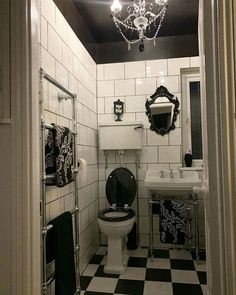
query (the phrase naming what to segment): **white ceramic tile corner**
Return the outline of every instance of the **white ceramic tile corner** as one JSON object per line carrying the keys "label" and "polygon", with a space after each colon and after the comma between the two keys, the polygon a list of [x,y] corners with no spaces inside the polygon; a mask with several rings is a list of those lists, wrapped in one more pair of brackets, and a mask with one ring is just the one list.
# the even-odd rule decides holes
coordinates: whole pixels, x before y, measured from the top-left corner
{"label": "white ceramic tile corner", "polygon": [[159,163],[174,163],[181,162],[181,157],[180,146],[159,146]]}
{"label": "white ceramic tile corner", "polygon": [[190,66],[190,58],[188,57],[184,58],[178,58],[168,59],[168,75],[180,75],[180,69],[183,68],[189,68]]}
{"label": "white ceramic tile corner", "polygon": [[55,3],[51,0],[45,1],[46,0],[41,0],[41,13],[50,24],[53,28],[55,28],[56,18],[56,7]]}
{"label": "white ceramic tile corner", "polygon": [[109,97],[114,96],[114,81],[98,81],[97,84],[97,91],[98,97]]}
{"label": "white ceramic tile corner", "polygon": [[136,78],[144,78],[145,76],[145,61],[140,61],[136,62],[126,62],[125,65],[125,79]]}
{"label": "white ceramic tile corner", "polygon": [[125,101],[125,108],[126,112],[130,113],[131,112],[144,112],[145,110],[145,103],[146,99],[144,95],[140,95],[142,96],[126,96]]}
{"label": "white ceramic tile corner", "polygon": [[111,64],[105,64],[104,67],[104,79],[107,80],[124,79],[124,63],[113,63]]}
{"label": "white ceramic tile corner", "polygon": [[160,60],[154,60],[146,61],[146,77],[158,77],[167,76],[167,59],[162,59]]}
{"label": "white ceramic tile corner", "polygon": [[48,28],[48,49],[49,53],[53,56],[60,62],[62,62],[62,58],[63,44],[62,40],[60,37],[53,28],[49,25]]}
{"label": "white ceramic tile corner", "polygon": [[161,86],[161,85],[166,87],[170,93],[177,92],[179,92],[180,86],[179,76],[162,76],[157,78],[157,87]]}
{"label": "white ceramic tile corner", "polygon": [[104,80],[104,65],[103,64],[99,64],[98,66],[97,64],[97,80],[99,81]]}
{"label": "white ceramic tile corner", "polygon": [[115,80],[115,96],[122,96],[135,95],[135,80],[133,79],[127,79],[125,80]]}
{"label": "white ceramic tile corner", "polygon": [[200,57],[198,56],[194,56],[196,57],[190,57],[190,67],[200,67]]}
{"label": "white ceramic tile corner", "polygon": [[146,94],[147,95],[152,95],[156,90],[156,78],[140,78],[136,79],[136,95]]}

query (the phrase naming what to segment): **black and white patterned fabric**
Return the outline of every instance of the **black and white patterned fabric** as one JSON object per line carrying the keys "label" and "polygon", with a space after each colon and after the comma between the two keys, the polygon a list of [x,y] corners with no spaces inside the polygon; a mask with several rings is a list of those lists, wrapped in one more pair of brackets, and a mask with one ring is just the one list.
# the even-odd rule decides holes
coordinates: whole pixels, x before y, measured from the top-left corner
{"label": "black and white patterned fabric", "polygon": [[68,184],[74,180],[73,171],[72,172],[73,164],[73,137],[71,131],[66,127],[60,126],[55,124],[51,124],[54,126],[55,130],[55,147],[56,165],[57,181],[57,185],[58,187],[62,187]]}
{"label": "black and white patterned fabric", "polygon": [[178,244],[183,245],[185,242],[186,227],[188,222],[187,217],[187,203],[183,201],[162,200],[160,203],[160,239],[162,243],[174,244]]}
{"label": "black and white patterned fabric", "polygon": [[[52,129],[46,129],[45,132],[45,169],[46,175],[52,175],[56,176],[56,165],[55,146],[55,131]],[[57,183],[55,176],[53,179],[53,177],[49,179],[48,178],[46,184],[49,185],[56,185]]]}

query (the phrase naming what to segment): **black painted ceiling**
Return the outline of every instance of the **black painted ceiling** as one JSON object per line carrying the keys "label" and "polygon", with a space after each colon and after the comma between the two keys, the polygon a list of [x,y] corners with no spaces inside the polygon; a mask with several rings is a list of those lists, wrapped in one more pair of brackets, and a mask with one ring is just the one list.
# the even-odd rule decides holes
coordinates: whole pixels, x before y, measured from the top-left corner
{"label": "black painted ceiling", "polygon": [[[116,28],[110,15],[110,7],[113,1],[111,0],[73,0],[76,5],[78,9],[80,14],[87,25],[90,31],[95,39],[97,43],[120,41],[123,40],[121,36],[118,32]],[[197,34],[198,24],[198,0],[169,0],[169,6],[161,29],[158,36],[173,36],[191,34]],[[128,1],[121,1],[124,11],[124,7],[132,2],[132,0]]]}

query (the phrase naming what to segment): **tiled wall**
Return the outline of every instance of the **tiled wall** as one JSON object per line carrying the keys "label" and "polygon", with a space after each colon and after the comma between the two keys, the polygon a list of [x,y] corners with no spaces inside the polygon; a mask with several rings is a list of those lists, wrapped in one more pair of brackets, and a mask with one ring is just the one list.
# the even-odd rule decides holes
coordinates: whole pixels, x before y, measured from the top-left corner
{"label": "tiled wall", "polygon": [[[125,102],[125,113],[122,120],[131,121],[142,121],[145,127],[143,135],[143,148],[141,154],[141,167],[138,171],[140,215],[140,238],[142,246],[148,246],[148,215],[147,192],[144,186],[144,179],[147,169],[162,169],[177,168],[181,166],[181,119],[177,121],[175,130],[163,137],[149,130],[149,125],[145,112],[145,99],[156,91],[158,85],[164,85],[181,100],[180,77],[180,68],[185,68],[198,66],[198,57],[110,64],[97,66],[76,36],[52,0],[47,1],[41,0],[40,41],[40,63],[44,70],[71,91],[78,95],[76,102],[78,139],[77,144],[78,158],[84,158],[87,162],[87,169],[80,171],[79,176],[80,238],[80,252],[81,270],[83,270],[96,249],[100,241],[99,230],[96,218],[97,212],[107,206],[105,195],[105,182],[110,172],[121,165],[119,156],[117,152],[110,152],[108,159],[108,169],[105,169],[105,161],[103,153],[98,148],[98,122],[114,122],[113,109],[113,101],[119,98]],[[70,100],[59,103],[57,99],[58,89],[50,83],[43,80],[42,95],[42,116],[47,123],[55,122],[72,128],[72,104]],[[62,188],[47,187],[47,217],[48,221],[63,212],[74,208],[74,188],[73,183]],[[135,157],[134,151],[125,152],[123,165],[130,169],[136,176]],[[155,244],[159,244],[158,226],[155,226]],[[203,220],[203,206],[201,206],[201,216]],[[102,242],[106,242],[103,235]],[[203,222],[201,226],[203,235]],[[135,209],[136,202],[132,205]],[[154,224],[158,225],[157,219]]]}
{"label": "tiled wall", "polygon": [[[143,148],[141,152],[141,167],[138,171],[140,213],[140,238],[142,246],[148,246],[148,235],[149,231],[148,214],[148,193],[144,186],[144,180],[147,169],[177,169],[182,166],[181,137],[181,113],[176,123],[176,129],[172,131],[167,135],[161,136],[150,130],[150,124],[145,113],[145,102],[148,97],[153,94],[158,86],[163,85],[179,99],[181,109],[181,93],[180,68],[199,67],[199,57],[189,57],[185,58],[167,59],[158,60],[108,64],[102,64],[97,66],[97,85],[98,107],[98,123],[110,122],[114,122],[113,107],[113,102],[118,99],[124,101],[125,112],[123,116],[124,121],[142,121],[145,127],[143,135]],[[110,172],[115,168],[120,166],[120,159],[118,153],[113,151],[109,153],[108,162],[108,169],[105,168],[105,162],[103,152],[99,151],[99,199],[100,209],[108,206],[105,195],[105,182]],[[134,151],[125,152],[123,165],[135,172],[135,155]],[[203,247],[204,235],[203,202],[202,200],[200,213],[201,221],[201,242]],[[155,220],[155,225],[154,229],[155,233],[154,239],[155,245],[164,246],[159,243],[158,220]],[[106,242],[102,235],[102,242]]]}
{"label": "tiled wall", "polygon": [[[87,162],[87,169],[79,172],[79,188],[78,192],[79,196],[80,218],[80,247],[81,269],[83,270],[99,244],[99,231],[96,218],[98,209],[98,165],[97,132],[97,109],[96,86],[96,64],[85,49],[82,44],[77,38],[68,24],[52,0],[41,0],[41,6],[40,41],[40,59],[41,67],[49,74],[72,92],[77,94],[76,106],[77,116],[76,120],[77,124],[78,137],[77,142],[77,152],[78,158],[84,158]],[[49,82],[43,79],[42,104],[42,116],[47,123],[55,123],[73,128],[72,121],[72,100],[66,100],[61,103],[57,101],[57,97],[59,89]],[[74,182],[62,188],[52,187],[47,187],[47,220],[52,219],[61,213],[68,210],[72,210],[75,205]]]}

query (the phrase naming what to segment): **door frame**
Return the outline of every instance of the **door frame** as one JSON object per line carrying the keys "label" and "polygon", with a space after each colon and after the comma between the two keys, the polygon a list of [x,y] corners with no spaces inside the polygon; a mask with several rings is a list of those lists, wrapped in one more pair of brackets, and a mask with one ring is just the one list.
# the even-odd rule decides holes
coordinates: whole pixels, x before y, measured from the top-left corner
{"label": "door frame", "polygon": [[235,251],[236,241],[236,231],[235,227],[236,221],[236,155],[235,100],[235,52],[236,48],[235,43],[235,5],[233,0],[226,1],[222,0],[200,0],[200,16],[199,23],[203,28],[200,33],[200,49],[202,76],[204,86],[202,91],[205,96],[205,104],[206,120],[207,144],[205,148],[207,162],[205,160],[206,170],[205,181],[204,185],[205,195],[206,230],[207,238],[208,290],[210,295],[232,295],[236,293],[236,255]]}
{"label": "door frame", "polygon": [[[208,255],[209,295],[233,295],[236,291],[236,255],[235,251],[236,239],[236,189],[235,185],[236,173],[236,160],[235,93],[235,59],[236,39],[234,26],[235,22],[236,8],[233,0],[226,1],[222,0],[199,0],[203,10],[204,34],[203,70],[205,68],[205,81],[208,145],[207,151],[208,155],[207,171],[209,175],[209,195],[206,201],[207,248]],[[38,40],[37,36],[39,20],[37,0],[11,0],[12,17],[11,22],[12,29],[11,106],[11,122],[12,132],[11,151],[12,155],[11,176],[12,183],[11,200],[11,226],[12,254],[10,259],[12,272],[11,279],[11,295],[40,295],[40,216],[39,212],[40,190],[39,110]]]}
{"label": "door frame", "polygon": [[11,64],[10,75],[11,93],[10,97],[11,103],[11,170],[11,223],[10,228],[11,250],[10,265],[11,263],[11,295],[39,295],[41,292],[40,231],[40,139],[39,100],[39,48],[38,41],[39,17],[37,0],[10,0],[11,17],[10,21],[11,25],[10,37],[11,41],[10,56]]}

